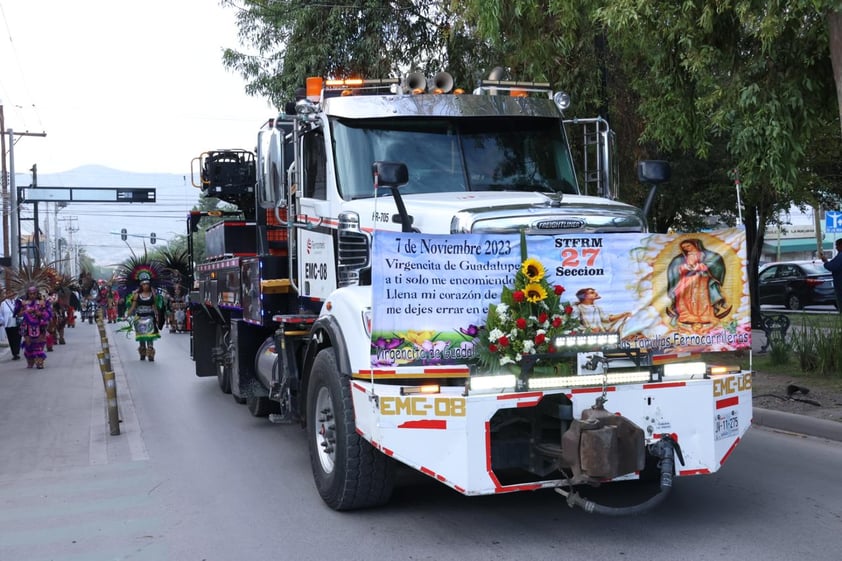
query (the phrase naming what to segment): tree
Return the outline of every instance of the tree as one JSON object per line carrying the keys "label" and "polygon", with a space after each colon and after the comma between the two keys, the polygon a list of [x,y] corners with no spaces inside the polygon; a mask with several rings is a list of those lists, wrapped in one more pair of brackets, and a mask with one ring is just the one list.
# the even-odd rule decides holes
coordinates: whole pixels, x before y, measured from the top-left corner
{"label": "tree", "polygon": [[[823,16],[810,4],[796,0],[768,2],[757,0],[714,1],[690,0],[679,3],[652,3],[642,0],[616,0],[597,12],[600,20],[612,31],[611,38],[625,49],[642,53],[651,69],[633,83],[641,98],[640,112],[646,124],[642,137],[668,149],[680,148],[705,158],[715,144],[725,145],[729,163],[738,172],[744,188],[744,219],[749,247],[749,277],[753,296],[756,292],[756,274],[767,223],[792,202],[806,202],[814,198],[810,190],[809,173],[804,173],[815,138],[835,119],[832,112],[833,80],[827,50],[828,40]],[[759,305],[754,298],[753,308],[759,318]]]}
{"label": "tree", "polygon": [[[222,58],[226,67],[237,72],[247,80],[246,93],[267,96],[278,108],[294,97],[296,89],[303,86],[307,76],[340,77],[386,77],[400,75],[408,70],[417,69],[425,72],[443,69],[453,51],[452,46],[460,44],[466,36],[460,32],[461,27],[452,25],[449,3],[418,0],[346,0],[342,2],[309,2],[302,0],[246,0],[236,14],[240,41],[250,52],[226,49]],[[224,0],[221,4],[236,7],[235,2]]]}

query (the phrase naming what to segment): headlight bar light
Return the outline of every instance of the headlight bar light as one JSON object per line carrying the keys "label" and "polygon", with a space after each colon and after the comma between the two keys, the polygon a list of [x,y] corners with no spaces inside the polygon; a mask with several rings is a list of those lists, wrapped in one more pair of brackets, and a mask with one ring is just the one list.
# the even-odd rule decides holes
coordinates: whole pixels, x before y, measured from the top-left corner
{"label": "headlight bar light", "polygon": [[566,376],[556,377],[536,377],[528,379],[528,388],[532,390],[554,388],[558,388],[611,385],[635,383],[649,383],[652,375],[647,371],[635,371],[633,372],[627,372],[611,373],[603,375]]}
{"label": "headlight bar light", "polygon": [[663,365],[663,370],[662,379],[666,380],[703,378],[707,373],[707,364],[703,362],[687,362],[683,363],[668,363]]}
{"label": "headlight bar light", "polygon": [[472,393],[499,392],[506,390],[514,391],[517,381],[516,375],[510,374],[502,374],[500,375],[484,375],[470,376],[468,384],[469,384],[468,391]]}
{"label": "headlight bar light", "polygon": [[567,349],[584,348],[592,349],[596,348],[613,347],[619,346],[620,342],[620,333],[607,332],[605,333],[596,333],[558,336],[554,340],[554,345],[557,350]]}

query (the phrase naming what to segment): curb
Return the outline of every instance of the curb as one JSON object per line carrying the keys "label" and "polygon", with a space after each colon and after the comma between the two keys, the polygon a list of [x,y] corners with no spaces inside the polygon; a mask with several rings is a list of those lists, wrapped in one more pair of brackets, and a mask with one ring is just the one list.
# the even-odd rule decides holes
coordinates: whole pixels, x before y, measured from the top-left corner
{"label": "curb", "polygon": [[836,441],[842,442],[842,423],[801,415],[753,407],[753,424],[773,429]]}

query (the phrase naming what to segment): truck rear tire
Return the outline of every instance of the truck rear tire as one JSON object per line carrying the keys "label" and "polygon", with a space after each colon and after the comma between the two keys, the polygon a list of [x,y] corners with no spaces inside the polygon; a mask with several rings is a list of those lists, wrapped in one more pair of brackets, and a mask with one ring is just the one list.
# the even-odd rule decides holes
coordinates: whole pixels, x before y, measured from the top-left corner
{"label": "truck rear tire", "polygon": [[314,361],[308,389],[306,422],[312,471],[318,492],[327,505],[338,511],[378,506],[387,503],[393,490],[395,463],[358,435],[355,429],[352,398],[349,378],[339,374],[333,349],[328,348],[319,352]]}
{"label": "truck rear tire", "polygon": [[225,350],[224,360],[216,362],[217,378],[220,389],[223,393],[229,394],[232,392],[231,385],[231,362],[233,353],[230,342],[230,335],[227,329],[217,329],[217,346]]}
{"label": "truck rear tire", "polygon": [[246,398],[246,405],[250,413],[255,417],[266,417],[271,414],[279,412],[279,404],[268,397],[264,396],[257,397],[253,396]]}

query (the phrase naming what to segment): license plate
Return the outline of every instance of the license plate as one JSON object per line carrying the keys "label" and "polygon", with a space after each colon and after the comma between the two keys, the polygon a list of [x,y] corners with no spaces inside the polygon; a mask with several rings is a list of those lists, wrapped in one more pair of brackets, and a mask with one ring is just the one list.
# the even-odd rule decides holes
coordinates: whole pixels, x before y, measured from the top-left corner
{"label": "license plate", "polygon": [[733,410],[726,414],[717,414],[715,420],[715,439],[719,440],[732,437],[739,434],[739,418],[736,411]]}

